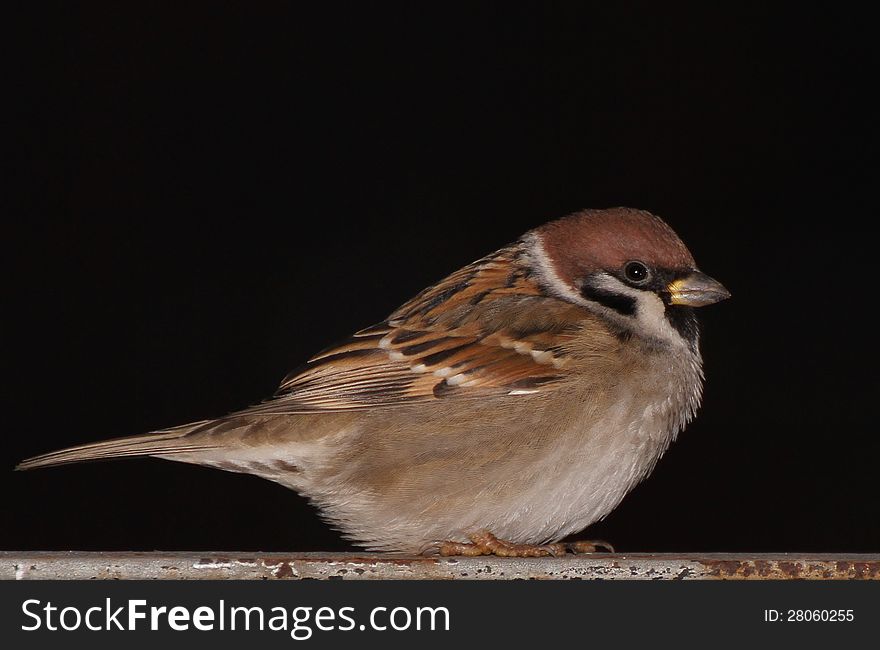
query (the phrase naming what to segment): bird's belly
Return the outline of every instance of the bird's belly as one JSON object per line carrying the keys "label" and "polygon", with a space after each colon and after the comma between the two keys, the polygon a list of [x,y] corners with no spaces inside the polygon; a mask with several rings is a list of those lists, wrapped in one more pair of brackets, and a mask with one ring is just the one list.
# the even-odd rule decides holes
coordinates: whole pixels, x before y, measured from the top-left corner
{"label": "bird's belly", "polygon": [[[441,434],[429,432],[393,436],[381,442],[368,432],[354,431],[323,439],[305,455],[302,447],[296,454],[303,473],[280,481],[316,500],[326,516],[351,538],[372,549],[419,551],[425,544],[439,540],[467,541],[468,533],[484,529],[515,543],[538,543],[555,540],[578,531],[608,514],[632,488],[650,471],[671,440],[673,428],[660,405],[619,394],[584,426],[582,417],[551,418],[553,425],[546,425],[546,414],[537,413],[508,437],[506,447],[498,442],[504,435],[474,424],[473,429]],[[351,455],[352,437],[362,436],[370,442]],[[454,439],[459,442],[447,445],[443,441]],[[315,459],[314,471],[308,458]]]}
{"label": "bird's belly", "polygon": [[501,538],[520,543],[540,543],[557,540],[579,531],[609,514],[632,488],[649,473],[670,442],[672,435],[667,419],[650,414],[652,408],[636,410],[628,400],[618,403],[588,429],[574,425],[556,440],[555,444],[539,453],[528,466],[523,467],[516,482],[506,485],[499,498],[473,503],[473,510],[461,521],[460,528],[465,531],[485,527]]}

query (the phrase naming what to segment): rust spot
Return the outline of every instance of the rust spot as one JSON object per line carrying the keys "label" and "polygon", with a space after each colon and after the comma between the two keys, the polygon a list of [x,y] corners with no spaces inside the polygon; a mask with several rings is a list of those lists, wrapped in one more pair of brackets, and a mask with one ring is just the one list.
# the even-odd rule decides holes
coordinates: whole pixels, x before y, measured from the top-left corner
{"label": "rust spot", "polygon": [[273,572],[274,577],[281,579],[284,578],[290,578],[294,576],[294,572],[289,563],[283,561],[277,566]]}
{"label": "rust spot", "polygon": [[810,563],[787,560],[755,560],[751,561],[717,560],[700,560],[707,570],[706,576],[724,579],[734,578],[753,579],[760,578],[783,579],[880,579],[880,562],[872,561],[860,562],[840,561],[824,563],[814,561]]}
{"label": "rust spot", "polygon": [[880,563],[872,562],[857,562],[852,564],[856,579],[876,578],[880,572]]}
{"label": "rust spot", "polygon": [[771,565],[769,561],[763,560],[755,560],[754,563],[755,568],[759,576],[764,577],[768,576],[771,571]]}
{"label": "rust spot", "polygon": [[710,574],[718,577],[735,576],[743,568],[743,563],[735,560],[707,560],[703,562],[710,570]]}
{"label": "rust spot", "polygon": [[813,577],[821,575],[822,578],[827,579],[832,577],[833,573],[829,568],[825,568],[821,565],[815,564],[811,564],[809,567],[811,577]]}
{"label": "rust spot", "polygon": [[796,578],[800,576],[801,571],[803,567],[800,563],[786,562],[779,562],[778,565],[779,569],[790,578]]}

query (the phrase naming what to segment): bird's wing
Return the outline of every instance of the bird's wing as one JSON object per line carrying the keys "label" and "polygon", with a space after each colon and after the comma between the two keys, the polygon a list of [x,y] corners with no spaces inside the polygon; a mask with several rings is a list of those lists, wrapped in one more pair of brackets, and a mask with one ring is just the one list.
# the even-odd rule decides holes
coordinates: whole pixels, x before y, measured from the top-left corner
{"label": "bird's wing", "polygon": [[568,346],[588,315],[581,307],[543,295],[524,266],[517,263],[515,248],[507,248],[462,269],[403,305],[387,321],[359,332],[347,340],[316,355],[304,367],[286,377],[274,399],[248,409],[251,414],[303,413],[394,406],[441,399],[480,398],[490,395],[520,396],[549,390],[566,375],[570,360]]}

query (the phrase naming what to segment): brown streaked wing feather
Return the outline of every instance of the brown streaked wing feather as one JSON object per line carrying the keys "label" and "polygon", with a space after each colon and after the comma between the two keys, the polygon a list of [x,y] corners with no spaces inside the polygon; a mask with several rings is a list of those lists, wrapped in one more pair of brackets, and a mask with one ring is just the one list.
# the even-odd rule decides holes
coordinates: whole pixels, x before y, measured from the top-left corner
{"label": "brown streaked wing feather", "polygon": [[437,284],[423,291],[399,308],[389,317],[388,322],[393,325],[405,324],[411,327],[431,329],[435,326],[449,326],[451,321],[465,313],[473,306],[484,304],[505,296],[541,296],[542,292],[536,283],[531,280],[531,272],[523,262],[521,245],[513,244],[456,271]]}
{"label": "brown streaked wing feather", "polygon": [[567,344],[575,334],[585,313],[577,306],[544,296],[518,258],[518,247],[511,246],[459,270],[402,306],[385,322],[361,331],[347,340],[314,356],[305,367],[285,378],[275,398],[250,410],[262,413],[289,413],[348,410],[453,398],[477,398],[492,394],[520,395],[546,390],[565,375]]}

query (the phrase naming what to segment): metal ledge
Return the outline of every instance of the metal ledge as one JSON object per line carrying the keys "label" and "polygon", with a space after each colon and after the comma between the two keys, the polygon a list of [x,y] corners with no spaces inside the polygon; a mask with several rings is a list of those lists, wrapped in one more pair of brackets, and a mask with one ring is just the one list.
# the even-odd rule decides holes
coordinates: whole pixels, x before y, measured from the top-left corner
{"label": "metal ledge", "polygon": [[531,579],[684,580],[745,579],[752,580],[805,579],[857,579],[880,580],[880,554],[816,555],[792,554],[594,554],[552,558],[499,558],[495,557],[453,558],[401,556],[388,554],[314,553],[116,552],[18,552],[0,552],[0,580],[98,579],[246,579],[428,579],[491,580]]}

